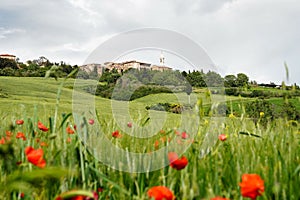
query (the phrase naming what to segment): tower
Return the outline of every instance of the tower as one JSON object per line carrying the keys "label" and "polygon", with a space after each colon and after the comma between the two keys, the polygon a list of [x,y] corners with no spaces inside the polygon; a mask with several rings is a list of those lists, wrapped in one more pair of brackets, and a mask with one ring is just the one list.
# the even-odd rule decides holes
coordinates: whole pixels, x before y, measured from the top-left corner
{"label": "tower", "polygon": [[164,62],[165,58],[163,54],[163,51],[161,51],[160,58],[160,65],[163,66],[164,66]]}

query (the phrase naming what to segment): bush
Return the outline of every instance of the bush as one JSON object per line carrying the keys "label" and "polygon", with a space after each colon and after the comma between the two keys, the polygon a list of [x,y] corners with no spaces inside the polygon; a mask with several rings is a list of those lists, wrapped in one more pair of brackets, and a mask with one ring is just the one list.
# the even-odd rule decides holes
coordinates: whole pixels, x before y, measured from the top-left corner
{"label": "bush", "polygon": [[163,103],[159,103],[151,106],[146,106],[146,109],[149,110],[165,111],[174,113],[178,114],[183,113],[181,112],[185,109],[184,108],[182,105],[178,104]]}
{"label": "bush", "polygon": [[[272,104],[268,101],[260,99],[247,103],[245,108],[246,110],[247,115],[255,121],[253,122],[257,122],[260,118],[260,120],[262,124],[266,124],[269,120],[273,120],[276,116],[274,105]],[[263,112],[263,116],[259,115]]]}

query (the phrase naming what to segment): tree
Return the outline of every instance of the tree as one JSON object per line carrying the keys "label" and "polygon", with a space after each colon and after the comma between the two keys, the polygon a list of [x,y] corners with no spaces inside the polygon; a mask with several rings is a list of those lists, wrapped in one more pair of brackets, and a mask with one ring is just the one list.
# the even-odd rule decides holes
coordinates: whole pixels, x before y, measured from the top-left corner
{"label": "tree", "polygon": [[237,85],[237,79],[235,75],[226,75],[224,78],[224,86],[227,87],[236,87]]}
{"label": "tree", "polygon": [[221,75],[213,71],[210,71],[206,74],[205,81],[208,87],[216,87],[223,86],[224,82],[223,84],[223,80],[221,76]]}
{"label": "tree", "polygon": [[18,69],[18,67],[15,61],[8,59],[4,58],[0,58],[0,69],[9,68],[14,69]]}
{"label": "tree", "polygon": [[237,80],[236,80],[238,88],[239,87],[248,87],[249,83],[249,79],[248,76],[243,73],[238,73],[237,76]]}
{"label": "tree", "polygon": [[190,72],[190,70],[186,78],[187,80],[192,86],[197,87],[206,87],[206,82],[204,80],[205,74],[202,72],[196,71]]}

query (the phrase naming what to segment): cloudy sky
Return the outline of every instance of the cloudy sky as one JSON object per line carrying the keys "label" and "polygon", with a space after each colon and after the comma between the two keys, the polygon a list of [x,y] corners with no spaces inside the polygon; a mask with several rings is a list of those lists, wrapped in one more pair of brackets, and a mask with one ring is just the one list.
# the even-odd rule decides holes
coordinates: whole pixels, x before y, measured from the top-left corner
{"label": "cloudy sky", "polygon": [[[103,42],[116,35],[126,31],[148,27],[160,28],[175,31],[188,37],[203,47],[219,69],[222,75],[229,74],[246,73],[251,79],[260,82],[271,82],[279,83],[286,80],[284,61],[289,65],[289,83],[300,83],[300,1],[296,0],[187,0],[183,1],[177,0],[131,0],[127,1],[121,0],[53,0],[49,1],[31,0],[22,1],[16,0],[0,0],[0,54],[7,53],[16,55],[23,62],[43,56],[57,62],[62,60],[71,64],[83,64],[91,52]],[[169,59],[166,55],[166,65]]]}

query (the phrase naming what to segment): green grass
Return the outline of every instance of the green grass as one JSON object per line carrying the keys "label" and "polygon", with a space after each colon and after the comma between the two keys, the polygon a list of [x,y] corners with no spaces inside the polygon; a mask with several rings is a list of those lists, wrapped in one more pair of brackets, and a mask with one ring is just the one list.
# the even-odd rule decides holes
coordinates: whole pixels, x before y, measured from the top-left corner
{"label": "green grass", "polygon": [[[6,136],[4,131],[11,130],[13,134],[11,141],[0,145],[0,199],[20,199],[20,192],[25,194],[24,199],[53,199],[61,193],[73,190],[78,193],[88,194],[101,188],[98,199],[148,199],[147,191],[151,186],[162,185],[167,186],[175,195],[177,199],[209,199],[216,196],[222,196],[232,199],[242,199],[239,184],[244,173],[258,173],[264,181],[265,191],[259,199],[300,199],[299,187],[300,183],[300,128],[298,122],[289,122],[279,118],[263,127],[259,122],[255,124],[244,116],[237,118],[227,118],[219,123],[218,118],[206,117],[200,120],[197,130],[189,128],[195,126],[194,120],[187,115],[182,120],[180,115],[168,113],[165,117],[162,112],[154,111],[148,112],[144,107],[157,103],[175,103],[179,102],[188,103],[187,94],[167,94],[151,95],[129,102],[115,102],[116,104],[107,99],[95,97],[95,107],[97,111],[99,123],[92,125],[87,122],[93,111],[91,106],[92,102],[86,100],[90,95],[83,92],[83,86],[93,85],[93,81],[87,81],[80,88],[82,102],[76,106],[83,106],[82,113],[78,117],[64,114],[72,113],[72,89],[75,80],[67,80],[61,91],[61,96],[59,104],[56,129],[45,133],[40,131],[36,124],[39,119],[52,130],[56,103],[57,91],[62,80],[56,81],[52,79],[0,77],[0,84],[1,94],[5,94],[8,98],[0,98],[0,139]],[[168,166],[152,171],[141,173],[131,173],[112,169],[119,167],[121,160],[126,161],[126,165],[131,167],[132,163],[106,146],[105,139],[112,145],[129,151],[150,154],[155,152],[154,142],[159,140],[159,149],[168,144],[168,140],[175,142],[178,149],[190,146],[184,153],[189,162],[185,169],[178,171]],[[42,147],[47,165],[44,169],[40,169],[28,162],[24,150],[27,146],[40,147],[37,137],[41,142],[45,142],[49,145]],[[86,133],[89,137],[88,141],[102,151],[102,163],[91,155],[91,149],[84,146],[79,137]],[[241,108],[249,99],[233,97],[214,96],[214,102],[225,101],[230,101],[235,109]],[[191,97],[191,102],[195,104],[200,97],[204,106],[210,105],[211,99],[207,98],[204,91]],[[214,140],[209,154],[203,154],[203,145],[208,138]],[[174,129],[187,132],[191,138],[182,139],[174,134]],[[168,153],[163,151],[157,155],[155,162],[169,162],[165,159]],[[154,133],[152,137],[142,139],[129,136],[130,132],[139,135]],[[66,127],[76,124],[78,128],[76,133],[71,135],[66,132]],[[118,129],[123,136],[119,138],[112,138],[111,133]],[[27,139],[23,141],[15,137],[17,132],[23,132]],[[222,133],[228,136],[225,142],[218,141],[217,136]],[[242,131],[261,136],[260,138],[238,134]],[[15,119],[24,119],[24,125],[15,124]],[[126,126],[131,117],[134,125],[131,129]],[[281,103],[280,99],[271,99],[276,105]],[[129,116],[124,116],[123,112],[127,111],[127,105],[129,109]],[[113,160],[112,168],[104,164]],[[102,134],[99,135],[98,125],[101,125]],[[113,108],[115,112],[115,117],[111,112]],[[160,128],[166,132],[160,134]],[[290,101],[299,101],[298,98]],[[22,162],[21,166],[15,163]],[[67,142],[70,137],[72,142]]]}

